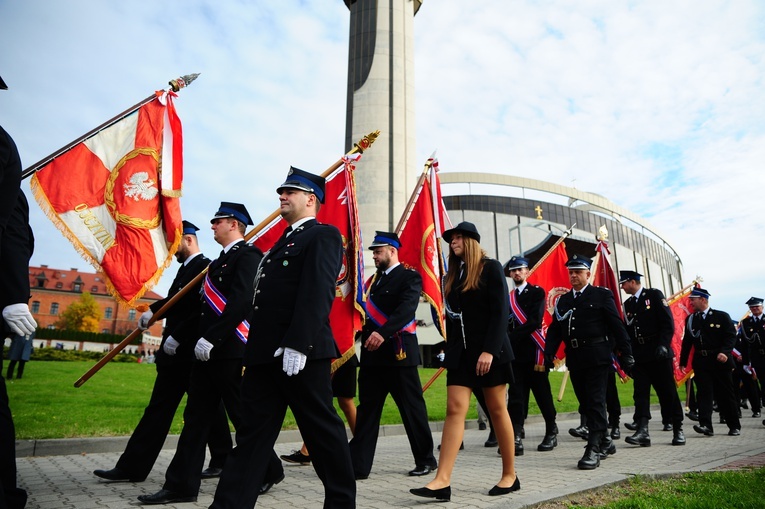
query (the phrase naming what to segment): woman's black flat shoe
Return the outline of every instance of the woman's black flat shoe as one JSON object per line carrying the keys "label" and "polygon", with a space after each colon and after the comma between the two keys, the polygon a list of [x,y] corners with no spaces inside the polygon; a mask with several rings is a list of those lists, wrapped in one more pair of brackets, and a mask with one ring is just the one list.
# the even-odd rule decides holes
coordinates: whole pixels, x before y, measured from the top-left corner
{"label": "woman's black flat shoe", "polygon": [[448,486],[440,489],[432,490],[426,487],[420,488],[416,488],[410,489],[410,493],[420,497],[431,498],[438,500],[450,501],[451,494],[451,490],[450,486]]}
{"label": "woman's black flat shoe", "polygon": [[512,492],[520,490],[520,482],[518,476],[516,476],[516,479],[512,486],[508,487],[500,487],[496,485],[492,488],[490,490],[488,494],[491,496],[496,496],[508,494]]}

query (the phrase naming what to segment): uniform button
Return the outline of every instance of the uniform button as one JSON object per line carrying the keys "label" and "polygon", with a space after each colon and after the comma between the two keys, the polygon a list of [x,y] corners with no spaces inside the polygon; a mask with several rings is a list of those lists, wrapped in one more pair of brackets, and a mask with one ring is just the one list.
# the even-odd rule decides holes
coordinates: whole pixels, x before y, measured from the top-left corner
{"label": "uniform button", "polygon": [[256,311],[260,308],[258,306],[254,306],[253,310],[254,309]]}
{"label": "uniform button", "polygon": [[261,290],[257,290],[256,292],[257,294],[261,293]]}
{"label": "uniform button", "polygon": [[271,263],[272,260],[270,259],[268,259],[266,263]]}
{"label": "uniform button", "polygon": [[285,255],[289,254],[289,251],[285,251]]}

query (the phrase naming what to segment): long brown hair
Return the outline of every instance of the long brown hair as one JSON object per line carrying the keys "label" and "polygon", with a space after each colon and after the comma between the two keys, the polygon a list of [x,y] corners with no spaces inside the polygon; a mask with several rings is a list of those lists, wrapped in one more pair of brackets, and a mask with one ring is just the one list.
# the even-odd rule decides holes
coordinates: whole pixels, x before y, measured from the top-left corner
{"label": "long brown hair", "polygon": [[445,294],[449,294],[453,286],[458,283],[461,263],[464,261],[466,273],[465,282],[461,292],[478,289],[485,258],[487,254],[476,240],[463,234],[463,258],[457,257],[449,245],[448,270],[445,283]]}

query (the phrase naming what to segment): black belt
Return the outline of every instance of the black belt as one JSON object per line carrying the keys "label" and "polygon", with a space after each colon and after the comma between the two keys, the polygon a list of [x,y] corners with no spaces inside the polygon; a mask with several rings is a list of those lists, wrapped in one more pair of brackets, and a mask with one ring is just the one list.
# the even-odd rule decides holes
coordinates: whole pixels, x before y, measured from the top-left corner
{"label": "black belt", "polygon": [[715,350],[708,350],[702,349],[698,351],[701,356],[705,357],[711,355],[715,355],[717,351]]}
{"label": "black belt", "polygon": [[653,334],[655,335],[641,336],[637,336],[635,339],[637,343],[641,344],[641,345],[646,343],[647,342],[652,341],[659,335]]}
{"label": "black belt", "polygon": [[600,337],[582,338],[572,338],[568,341],[570,346],[575,349],[581,346],[593,345],[605,342],[608,340],[604,335]]}

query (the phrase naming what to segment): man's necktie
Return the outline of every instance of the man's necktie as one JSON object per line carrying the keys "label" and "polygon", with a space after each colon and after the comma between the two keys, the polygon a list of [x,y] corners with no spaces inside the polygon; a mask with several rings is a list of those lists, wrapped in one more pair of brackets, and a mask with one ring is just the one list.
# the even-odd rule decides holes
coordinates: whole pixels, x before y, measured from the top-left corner
{"label": "man's necktie", "polygon": [[577,299],[581,292],[577,291],[574,291],[573,295],[574,299]]}

